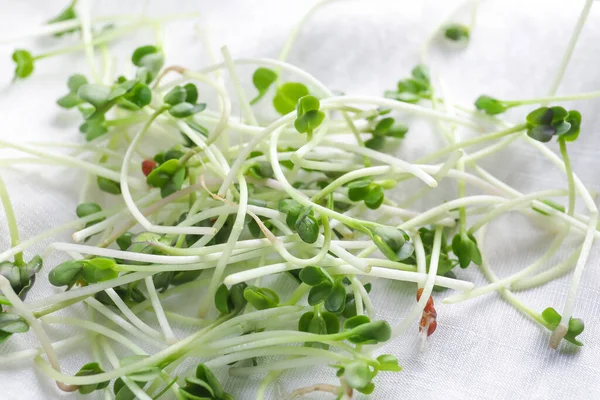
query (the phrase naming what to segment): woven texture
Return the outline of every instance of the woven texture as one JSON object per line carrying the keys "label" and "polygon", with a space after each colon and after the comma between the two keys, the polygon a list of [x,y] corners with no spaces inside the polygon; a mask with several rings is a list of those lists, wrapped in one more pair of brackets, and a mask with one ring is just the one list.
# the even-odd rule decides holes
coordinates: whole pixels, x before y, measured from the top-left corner
{"label": "woven texture", "polygon": [[[565,346],[560,352],[547,349],[549,333],[504,303],[496,293],[457,305],[440,304],[449,291],[435,295],[439,324],[424,353],[420,353],[416,325],[382,350],[397,356],[405,370],[397,374],[383,373],[377,377],[373,399],[600,399],[600,341],[598,248],[594,247],[583,278],[574,315],[585,319],[584,347],[575,351]],[[483,93],[507,100],[545,96],[584,2],[580,1],[520,0],[482,0],[471,42],[465,50],[434,44],[430,53],[432,72],[444,80],[447,95],[464,105]],[[368,1],[337,1],[323,7],[304,27],[287,60],[307,70],[330,88],[348,94],[380,95],[385,89],[393,89],[397,80],[406,76],[417,62],[421,41],[459,4],[453,1],[372,0]],[[290,29],[314,1],[281,0],[165,1],[130,2],[107,0],[94,4],[95,14],[139,14],[144,12],[152,16],[191,11],[201,12],[200,21],[209,32],[216,48],[227,43],[234,57],[277,57]],[[12,83],[11,45],[0,45],[0,138],[18,141],[59,141],[80,143],[84,140],[77,131],[79,114],[61,111],[53,101],[66,92],[65,81],[71,73],[89,70],[81,52],[41,61],[28,81]],[[12,198],[23,239],[73,219],[83,175],[80,171],[51,166],[0,167]],[[518,213],[509,213],[490,224],[483,249],[492,268],[499,277],[510,275],[536,260],[553,240],[554,234],[534,225]],[[518,141],[506,149],[482,161],[482,165],[505,182],[524,192],[566,187],[566,180],[557,168],[526,143]],[[600,7],[593,8],[558,93],[574,93],[599,90]],[[583,116],[583,129],[578,141],[569,146],[574,170],[590,190],[599,191],[599,99],[573,103]],[[67,398],[28,361],[13,365],[0,365],[0,399],[10,400]],[[63,7],[66,1],[0,1],[0,34],[34,29]],[[167,25],[165,46],[168,63],[200,68],[210,63],[193,29],[194,20]],[[377,281],[372,298],[380,316],[397,325],[414,304],[415,285]],[[412,127],[398,154],[407,159],[414,159],[443,142],[431,132],[436,124],[401,115]],[[296,388],[315,383],[335,383],[334,370],[324,368],[286,372],[268,395],[277,400]],[[540,311],[552,305],[560,312],[571,280],[569,274],[544,287],[518,294],[532,308]],[[115,66],[122,71],[134,46],[153,42],[153,35],[146,29],[115,45]],[[242,379],[228,378],[223,370],[225,388],[238,399],[252,399],[260,378]],[[0,347],[0,354],[38,345],[33,335],[16,335]],[[419,208],[456,197],[455,182],[444,182]],[[65,371],[75,373],[90,357],[85,344],[65,358]],[[69,44],[70,38],[61,42],[46,38],[14,45],[40,52]],[[58,291],[39,279],[28,299],[39,299]],[[484,279],[474,267],[457,273],[459,278],[485,284]],[[5,249],[10,242],[3,214],[0,223],[0,249]],[[59,253],[47,257],[42,275],[63,258]],[[569,255],[572,242],[559,251],[546,268]],[[73,331],[53,326],[49,330],[53,338],[65,337]],[[528,107],[507,114],[512,121],[521,121]],[[43,251],[48,241],[25,252],[28,258]],[[470,9],[466,7],[455,16],[468,24]],[[239,68],[244,80],[249,81],[253,68]],[[18,154],[0,148],[0,159]],[[548,148],[558,152],[556,143],[548,143]],[[69,241],[68,231],[57,240]],[[416,183],[401,187],[408,189],[420,187]],[[573,233],[573,243],[582,239]],[[578,209],[585,211],[579,200]]]}

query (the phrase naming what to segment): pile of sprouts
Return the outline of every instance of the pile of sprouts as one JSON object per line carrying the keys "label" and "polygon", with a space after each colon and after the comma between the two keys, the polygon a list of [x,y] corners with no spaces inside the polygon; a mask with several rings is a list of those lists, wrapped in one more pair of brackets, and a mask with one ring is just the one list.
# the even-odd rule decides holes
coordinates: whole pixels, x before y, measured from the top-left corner
{"label": "pile of sprouts", "polygon": [[[547,97],[505,101],[483,93],[473,106],[454,104],[437,88],[426,64],[428,47],[441,40],[467,46],[473,32],[477,2],[473,2],[470,26],[451,21],[437,29],[423,46],[422,61],[382,97],[337,95],[308,72],[284,61],[305,20],[326,1],[318,2],[295,27],[279,58],[234,59],[226,46],[212,65],[198,71],[170,63],[162,47],[162,24],[183,16],[167,16],[157,19],[92,18],[88,1],[75,1],[37,31],[12,38],[16,40],[45,35],[81,37],[80,44],[36,56],[23,48],[14,50],[15,80],[25,80],[44,59],[82,50],[89,64],[89,72],[72,71],[63,93],[57,93],[57,111],[81,116],[79,143],[69,155],[15,140],[0,138],[0,145],[29,155],[19,161],[80,169],[87,177],[74,220],[22,241],[8,189],[0,178],[0,196],[12,244],[0,252],[0,341],[19,341],[19,333],[32,331],[40,346],[0,356],[3,366],[27,358],[62,391],[85,394],[100,391],[106,399],[233,399],[236,393],[226,393],[216,376],[226,369],[231,376],[262,378],[255,398],[264,400],[279,376],[292,368],[329,367],[339,383],[285,388],[290,399],[320,390],[341,399],[374,392],[378,374],[400,372],[398,359],[377,349],[410,330],[420,337],[422,349],[436,329],[443,329],[445,316],[437,314],[432,293],[444,303],[452,304],[496,293],[508,304],[548,330],[549,347],[580,346],[584,322],[573,316],[579,284],[598,230],[598,212],[592,196],[572,169],[567,146],[581,133],[582,115],[555,103],[597,97],[600,92],[554,96],[592,3],[587,0]],[[484,241],[487,224],[506,213],[517,211],[554,234],[554,239],[540,258],[510,276],[498,278],[487,262]],[[564,188],[528,193],[516,191],[480,166],[477,162],[517,141],[528,144],[565,173]],[[403,320],[394,327],[380,318],[369,296],[376,278],[412,283],[416,297]],[[393,151],[411,136],[411,128],[399,120],[405,115],[434,121],[447,145],[415,161],[402,160]],[[560,313],[554,308],[532,310],[514,293],[546,284],[570,272],[572,278]],[[156,29],[156,43],[143,43],[131,52],[129,73],[115,74],[108,48],[111,42],[145,25]],[[433,195],[442,179],[454,182],[459,196],[419,213],[410,207],[422,199]],[[91,358],[75,374],[63,372],[58,352],[83,346],[90,349]],[[581,242],[565,260],[542,270],[569,235]],[[63,232],[72,232],[72,242],[52,242],[43,255],[28,254],[29,248]],[[46,331],[49,324],[76,327],[78,334],[52,343]],[[55,294],[32,302],[26,298],[41,279],[56,287]],[[479,287],[459,277],[465,268],[478,268],[490,283]],[[527,107],[527,118],[514,125],[500,116],[511,107]],[[278,117],[259,121],[253,109],[257,105],[271,107]],[[61,252],[69,260],[57,265],[43,264],[50,252]],[[408,180],[420,181],[417,191],[401,191]],[[254,67],[251,77],[238,72],[240,64]],[[473,131],[471,138],[458,138],[457,127]],[[585,204],[588,213],[574,212],[577,198]],[[68,310],[84,305],[85,317],[77,317]],[[93,185],[106,195],[93,200],[90,195]],[[479,194],[467,195],[467,186]],[[232,110],[232,99],[241,106]],[[226,78],[234,91],[226,90]]]}

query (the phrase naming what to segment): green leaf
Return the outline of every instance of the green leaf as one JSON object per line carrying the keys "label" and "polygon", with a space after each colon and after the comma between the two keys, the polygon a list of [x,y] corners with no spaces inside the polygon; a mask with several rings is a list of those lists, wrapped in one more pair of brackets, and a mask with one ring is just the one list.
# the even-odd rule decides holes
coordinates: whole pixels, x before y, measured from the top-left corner
{"label": "green leaf", "polygon": [[348,186],[348,198],[352,201],[361,201],[366,198],[370,191],[370,185],[371,181],[367,179],[362,179],[351,182]]}
{"label": "green leaf", "polygon": [[364,143],[367,148],[378,151],[384,149],[385,147],[386,142],[386,138],[383,136],[373,136],[372,138],[365,141]]}
{"label": "green leaf", "polygon": [[134,234],[130,232],[126,232],[118,238],[117,237],[116,242],[119,247],[119,249],[124,251],[128,249],[131,245]]}
{"label": "green leaf", "polygon": [[266,68],[262,67],[255,70],[253,74],[252,80],[255,87],[258,91],[258,95],[250,102],[251,105],[256,104],[267,92],[270,86],[276,81],[277,77],[277,73],[273,70]]}
{"label": "green leaf", "polygon": [[198,104],[193,104],[185,102],[177,104],[170,108],[169,112],[173,117],[178,118],[185,118],[193,115],[202,111],[206,108],[206,104],[202,103]]}
{"label": "green leaf", "polygon": [[57,99],[57,103],[60,107],[68,109],[73,108],[83,103],[83,101],[74,93],[69,93]]}
{"label": "green leaf", "polygon": [[259,288],[255,286],[248,286],[244,291],[244,297],[255,309],[260,310],[277,307],[279,303],[279,298],[277,294],[273,290],[266,288]]}
{"label": "green leaf", "polygon": [[551,126],[547,125],[537,125],[527,130],[528,136],[538,141],[543,142],[549,142],[557,131]]}
{"label": "green leaf", "polygon": [[73,260],[71,261],[67,261],[55,267],[50,271],[49,276],[49,281],[52,285],[57,286],[68,286],[69,288],[74,285],[79,278],[83,268],[84,263],[81,261],[77,261]]}
{"label": "green leaf", "polygon": [[4,312],[0,312],[0,331],[11,333],[21,333],[29,331],[29,326],[25,320],[21,317],[17,315]]}
{"label": "green leaf", "polygon": [[83,84],[78,88],[77,94],[81,99],[91,104],[96,108],[100,107],[106,104],[114,94],[112,89],[108,86],[97,84]]}
{"label": "green leaf", "polygon": [[526,118],[527,123],[533,126],[542,125],[549,125],[552,121],[554,113],[551,108],[545,107],[541,107],[529,113]]}
{"label": "green leaf", "polygon": [[368,194],[364,200],[366,206],[371,209],[376,209],[380,207],[384,200],[384,189],[379,185],[374,183],[370,185]]}
{"label": "green leaf", "polygon": [[83,203],[80,203],[76,208],[76,213],[79,218],[82,218],[87,216],[101,211],[102,210],[101,206],[96,203],[92,202],[87,202]]}
{"label": "green leaf", "polygon": [[320,103],[318,99],[312,95],[308,95],[300,98],[296,106],[297,116],[299,117],[311,111],[318,111],[320,107]]}
{"label": "green leaf", "polygon": [[145,45],[147,46],[142,46],[135,49],[132,55],[131,61],[135,65],[139,67],[145,66],[144,62],[144,58],[147,56],[156,54],[161,52],[158,47],[151,45]]}
{"label": "green leaf", "polygon": [[377,226],[372,232],[372,239],[374,243],[383,254],[392,261],[399,261],[399,257],[398,255],[407,239],[408,235],[403,231],[397,228],[382,226]]}
{"label": "green leaf", "polygon": [[262,179],[273,178],[274,174],[270,163],[266,162],[258,162],[248,168],[248,174],[253,177],[257,179]]}
{"label": "green leaf", "polygon": [[331,292],[333,288],[332,283],[328,282],[324,282],[319,285],[313,286],[309,292],[308,297],[308,305],[314,306],[324,301],[328,297]]}
{"label": "green leaf", "polygon": [[334,334],[339,332],[340,327],[339,318],[334,314],[326,311],[322,311],[321,313],[321,317],[322,317],[325,323],[326,329],[327,334]]}
{"label": "green leaf", "polygon": [[[158,366],[151,366],[138,370],[126,376],[136,382],[147,382],[152,381],[156,379],[160,376],[161,370]],[[128,356],[121,359],[120,362],[121,367],[125,367],[147,359],[149,357],[146,355],[131,355],[133,356]]]}
{"label": "green leaf", "polygon": [[192,104],[196,104],[198,97],[198,91],[196,85],[192,83],[187,83],[189,84],[184,85],[183,89],[184,88],[186,92],[186,96],[185,101]]}
{"label": "green leaf", "polygon": [[184,182],[186,175],[186,168],[179,168],[170,178],[165,185],[161,187],[161,196],[164,198],[177,191],[180,190]]}
{"label": "green leaf", "polygon": [[313,111],[308,111],[295,119],[294,124],[295,129],[300,133],[311,133],[323,122],[325,115],[323,112],[316,110],[311,110]]}
{"label": "green leaf", "polygon": [[[88,363],[81,367],[81,369],[74,376],[87,376],[99,374],[104,373],[97,362],[91,362],[93,363]],[[91,393],[96,390],[101,390],[105,388],[109,385],[110,381],[106,381],[94,384],[82,385],[78,389],[81,394],[87,394]]]}
{"label": "green leaf", "polygon": [[381,365],[377,368],[381,371],[387,371],[398,372],[402,370],[402,368],[398,365],[398,361],[396,357],[390,354],[385,354],[378,357],[377,356],[377,360],[380,364]]}
{"label": "green leaf", "polygon": [[230,398],[230,395],[224,392],[222,387],[220,383],[214,375],[210,369],[203,364],[199,364],[196,369],[196,377],[202,381],[206,382],[210,387],[216,399],[220,399],[224,400]]}
{"label": "green leaf", "polygon": [[361,393],[367,395],[372,394],[375,388],[375,386],[373,382],[371,382],[365,386],[361,388],[357,388],[356,390]]}
{"label": "green leaf", "polygon": [[388,341],[391,336],[391,328],[386,321],[375,321],[359,325],[351,330],[352,334],[348,339],[351,343],[358,344],[371,344]]}
{"label": "green leaf", "polygon": [[202,270],[194,270],[190,271],[175,271],[172,278],[171,284],[177,286],[185,283],[190,282],[196,279],[202,274]]}
{"label": "green leaf", "polygon": [[325,300],[325,308],[329,311],[336,314],[342,313],[344,309],[346,300],[346,290],[344,286],[341,282],[334,283],[334,285],[329,295]]}
{"label": "green leaf", "polygon": [[[121,378],[117,378],[113,386],[113,390],[115,394],[115,400],[134,400],[137,398],[135,394],[125,384]],[[141,385],[134,381],[133,384],[139,386]]]}
{"label": "green leaf", "polygon": [[374,136],[386,136],[392,127],[395,121],[393,118],[387,117],[389,118],[384,118],[379,121],[378,122],[375,127],[373,131]]}
{"label": "green leaf", "polygon": [[29,51],[20,49],[21,50],[15,50],[12,55],[12,58],[16,65],[15,70],[15,79],[19,78],[24,79],[31,75],[34,69],[34,58]]}
{"label": "green leaf", "polygon": [[421,97],[417,94],[409,92],[389,91],[385,91],[384,96],[387,98],[395,99],[395,100],[408,103],[413,103],[411,104],[417,103],[420,99],[421,101]]}
{"label": "green leaf", "polygon": [[180,86],[175,86],[165,95],[163,99],[166,104],[174,105],[185,102],[187,97],[187,90]]}
{"label": "green leaf", "polygon": [[229,290],[225,284],[221,284],[218,288],[215,294],[214,299],[214,303],[217,310],[224,314],[228,314],[231,311],[229,303]]}
{"label": "green leaf", "polygon": [[558,106],[554,106],[550,108],[552,111],[552,117],[551,124],[555,124],[562,121],[566,118],[568,114],[566,110],[562,107]]}
{"label": "green leaf", "polygon": [[466,268],[473,262],[478,265],[482,264],[481,263],[481,255],[479,250],[477,246],[475,238],[471,235],[466,235],[456,234],[452,241],[452,250],[454,254],[458,257],[460,266],[462,269]]}
{"label": "green leaf", "polygon": [[548,307],[541,314],[543,319],[550,325],[550,329],[552,330],[556,328],[560,322],[561,320],[561,316],[554,308],[550,307]]}
{"label": "green leaf", "polygon": [[[54,23],[72,20],[76,19],[77,15],[74,9],[75,3],[76,5],[77,0],[72,0],[69,5],[69,6],[64,9],[56,16],[47,21],[48,24],[52,24]],[[54,33],[52,36],[59,37],[67,33],[78,31],[81,28],[77,27],[75,28],[67,29]]]}
{"label": "green leaf", "polygon": [[507,105],[501,101],[495,98],[485,95],[480,95],[475,102],[475,107],[479,110],[483,111],[489,115],[495,115],[503,113],[508,109]]}
{"label": "green leaf", "polygon": [[317,286],[323,283],[328,283],[333,284],[333,280],[322,268],[314,266],[308,266],[303,268],[300,272],[299,277],[302,282],[310,286]]}
{"label": "green leaf", "polygon": [[119,104],[123,107],[132,110],[136,111],[150,104],[152,99],[152,91],[146,84],[137,82],[130,90],[126,92],[120,100]]}
{"label": "green leaf", "polygon": [[319,225],[317,220],[312,216],[308,214],[305,214],[296,221],[295,228],[298,234],[303,241],[310,244],[314,243],[317,241],[319,234]]}
{"label": "green leaf", "polygon": [[100,190],[114,195],[118,195],[121,194],[121,190],[120,185],[118,182],[102,177],[98,176],[100,177],[97,177],[97,184]]}
{"label": "green leaf", "polygon": [[282,115],[288,114],[294,110],[299,99],[309,94],[308,88],[303,84],[295,82],[288,82],[278,87],[275,97],[273,99],[273,105],[277,112]]}
{"label": "green leaf", "polygon": [[365,315],[358,315],[353,317],[346,320],[343,325],[344,331],[349,331],[361,325],[369,323],[370,321],[369,317]]}
{"label": "green leaf", "polygon": [[357,389],[362,388],[368,385],[372,378],[372,373],[367,363],[363,361],[354,361],[345,366],[344,377],[348,385],[352,388]]}
{"label": "green leaf", "polygon": [[177,159],[171,159],[164,162],[152,170],[150,174],[148,175],[146,180],[148,184],[153,187],[162,187],[166,184],[179,168],[179,163]]}
{"label": "green leaf", "polygon": [[566,117],[565,121],[570,124],[570,129],[566,132],[560,135],[563,139],[569,142],[576,140],[579,135],[580,131],[581,120],[582,118],[580,113],[575,110],[571,110]]}
{"label": "green leaf", "polygon": [[95,283],[114,279],[118,276],[118,272],[113,269],[116,264],[114,260],[106,258],[97,257],[84,264],[81,277],[88,283]]}
{"label": "green leaf", "polygon": [[80,132],[84,133],[87,141],[90,141],[94,139],[103,135],[108,132],[108,129],[103,118],[104,117],[96,119],[96,118],[88,120],[82,124],[79,128]]}
{"label": "green leaf", "polygon": [[428,86],[430,81],[430,75],[429,68],[425,65],[421,64],[417,64],[411,71],[411,75],[416,79],[419,80]]}
{"label": "green leaf", "polygon": [[460,24],[455,23],[447,25],[443,28],[444,30],[444,34],[445,38],[449,39],[449,40],[457,42],[462,41],[468,41],[470,34],[469,29],[467,26]]}
{"label": "green leaf", "polygon": [[298,330],[302,332],[308,332],[310,322],[313,318],[314,314],[314,312],[310,311],[305,313],[300,317],[298,324]]}
{"label": "green leaf", "polygon": [[87,79],[84,75],[80,74],[74,74],[69,77],[69,78],[67,82],[67,85],[71,93],[76,93],[82,85],[89,83]]}

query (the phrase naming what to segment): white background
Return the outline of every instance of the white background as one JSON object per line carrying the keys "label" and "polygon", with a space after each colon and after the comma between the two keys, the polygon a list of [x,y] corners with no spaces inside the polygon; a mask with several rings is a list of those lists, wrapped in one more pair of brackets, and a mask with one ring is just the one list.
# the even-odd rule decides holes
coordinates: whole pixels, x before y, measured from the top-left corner
{"label": "white background", "polygon": [[[416,326],[384,349],[398,357],[405,371],[396,374],[384,373],[377,377],[374,399],[600,399],[600,317],[598,251],[595,247],[582,280],[575,315],[585,319],[584,348],[552,351],[547,348],[548,333],[505,304],[496,294],[458,305],[441,305],[446,293],[435,295],[439,326],[425,353],[419,354]],[[350,94],[379,95],[409,73],[417,58],[422,41],[458,3],[451,1],[372,1],[341,1],[325,6],[303,29],[287,60],[309,71],[331,88]],[[469,105],[481,93],[508,99],[546,95],[583,1],[543,1],[491,0],[482,2],[470,45],[463,51],[435,46],[432,53],[432,71],[445,80],[450,93],[456,100]],[[59,109],[53,102],[64,92],[68,75],[88,68],[81,53],[39,62],[33,76],[28,81],[12,83],[11,54],[15,47],[31,49],[36,53],[63,46],[64,42],[48,39],[0,45],[0,138],[14,140],[83,141],[77,130],[79,116]],[[276,57],[292,26],[314,2],[282,0],[149,1],[145,12],[151,16],[187,11],[201,12],[199,20],[210,32],[216,48],[226,43],[235,57]],[[0,173],[7,183],[24,239],[74,217],[81,173],[57,167],[0,167]],[[529,224],[522,216],[512,214],[491,224],[484,249],[491,265],[499,276],[507,276],[534,261],[554,237]],[[567,186],[564,177],[525,143],[518,143],[482,163],[503,180],[525,192]],[[599,89],[600,11],[594,7],[558,93],[575,93]],[[576,173],[591,190],[600,190],[598,146],[598,100],[576,103],[584,118],[580,139],[569,147]],[[33,369],[31,361],[0,367],[0,400],[66,398],[41,374]],[[67,1],[0,0],[0,36],[33,29],[58,11]],[[197,69],[209,63],[189,21],[168,25],[166,44],[167,62]],[[382,318],[397,324],[414,303],[414,285],[380,283],[375,286],[374,302]],[[518,295],[539,312],[550,305],[561,310],[569,283],[568,276],[542,288]],[[318,382],[335,382],[333,370],[288,372],[270,397],[276,400],[295,388]],[[427,133],[428,124],[408,119],[412,127],[402,147],[402,155],[411,160],[424,150],[440,144]],[[95,3],[96,14],[139,13],[144,10],[144,2],[109,0]],[[259,377],[249,380],[225,379],[227,390],[239,399],[252,399]],[[119,67],[124,66],[131,49],[152,39],[142,31],[117,53]],[[21,335],[0,346],[0,354],[35,345],[33,337]],[[73,355],[65,369],[73,374],[87,359],[84,345],[81,352]],[[454,185],[442,185],[431,201],[439,202],[455,196]],[[39,280],[29,298],[36,299],[55,291]],[[474,268],[458,272],[459,278],[485,282]],[[0,222],[0,249],[9,246],[6,224]],[[43,274],[60,259],[54,256],[47,258]],[[509,114],[516,122],[528,108]],[[456,18],[468,22],[467,7]],[[566,257],[570,247],[558,252],[556,260]],[[27,256],[43,251],[44,246],[36,246]],[[240,72],[249,79],[250,69]],[[556,152],[556,143],[547,144]]]}

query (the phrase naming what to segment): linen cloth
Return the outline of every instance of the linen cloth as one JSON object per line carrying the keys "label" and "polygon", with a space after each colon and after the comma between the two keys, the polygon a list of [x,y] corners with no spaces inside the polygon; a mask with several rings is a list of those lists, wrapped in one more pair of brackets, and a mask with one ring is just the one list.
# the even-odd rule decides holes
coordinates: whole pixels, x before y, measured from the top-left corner
{"label": "linen cloth", "polygon": [[[575,351],[568,346],[557,352],[547,348],[549,334],[503,302],[496,293],[453,306],[440,303],[451,291],[435,294],[438,326],[424,353],[420,353],[416,325],[381,350],[396,355],[404,369],[401,373],[380,373],[372,399],[600,399],[600,317],[600,272],[598,268],[598,246],[594,246],[579,289],[575,316],[585,319],[584,347]],[[434,75],[443,79],[446,94],[460,104],[470,104],[482,93],[505,99],[540,97],[547,93],[583,4],[581,0],[488,0],[481,2],[471,40],[466,49],[432,43],[429,63]],[[380,95],[410,73],[424,39],[459,5],[456,1],[353,0],[328,3],[303,26],[287,60],[309,71],[331,89],[354,95]],[[128,1],[105,0],[94,3],[94,15],[139,14],[154,16],[195,11],[200,13],[200,18],[167,24],[165,46],[168,63],[200,68],[210,63],[193,27],[197,21],[208,30],[217,53],[220,45],[228,45],[233,57],[277,57],[290,30],[315,1],[268,0],[188,1]],[[0,138],[18,141],[84,142],[77,130],[80,116],[55,107],[55,100],[66,92],[65,82],[71,73],[89,71],[82,52],[39,61],[32,78],[12,83],[13,67],[10,57],[14,48],[32,49],[34,54],[69,44],[74,38],[65,37],[63,41],[47,38],[0,45]],[[27,238],[73,218],[84,173],[57,166],[1,166],[0,172],[12,197],[22,238]],[[483,248],[492,268],[500,278],[522,269],[538,258],[555,236],[513,212],[491,223]],[[509,148],[482,161],[482,165],[505,182],[524,192],[566,187],[566,179],[559,170],[528,145],[519,140]],[[557,93],[578,93],[600,89],[600,7],[594,5]],[[574,170],[590,190],[599,191],[599,99],[569,103],[584,115],[580,139],[568,146]],[[68,398],[29,362],[0,366],[0,400]],[[0,5],[0,40],[8,34],[35,29],[65,6],[66,1],[1,0]],[[394,282],[376,282],[372,297],[379,316],[397,325],[414,304],[414,285]],[[428,121],[400,115],[411,126],[398,154],[411,160],[443,142],[429,131],[438,127]],[[321,382],[335,383],[334,370],[325,368],[286,372],[269,393],[271,399],[279,399],[299,387]],[[518,294],[529,306],[538,311],[553,305],[560,313],[571,280],[568,275],[541,288]],[[134,47],[153,42],[152,33],[145,29],[114,45],[115,65],[122,72]],[[239,399],[252,399],[260,378],[238,379],[221,374],[226,390]],[[72,374],[91,358],[84,344],[64,358],[64,369]],[[32,334],[20,334],[0,346],[0,354],[38,345]],[[426,203],[432,205],[456,196],[455,182],[443,182]],[[39,278],[27,299],[38,299],[59,291]],[[480,285],[487,283],[474,266],[456,274]],[[59,253],[46,257],[42,276],[63,259]],[[7,226],[0,217],[0,249],[9,246]],[[467,4],[452,19],[469,24],[470,10]],[[520,121],[533,105],[506,114],[514,122]],[[55,339],[75,331],[53,326],[48,330]],[[567,256],[572,247],[565,245],[549,265]],[[26,252],[27,258],[44,251],[47,241]],[[399,196],[421,186],[411,182],[396,192]],[[253,68],[240,68],[240,73],[248,83]],[[0,160],[18,153],[1,149]],[[69,231],[55,240],[69,241]],[[555,141],[546,145],[557,152]],[[573,233],[573,243],[582,239]],[[315,394],[306,398],[326,398]],[[86,398],[101,398],[97,393]],[[579,200],[578,209],[585,210]]]}

